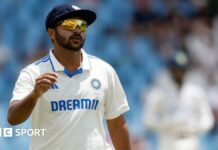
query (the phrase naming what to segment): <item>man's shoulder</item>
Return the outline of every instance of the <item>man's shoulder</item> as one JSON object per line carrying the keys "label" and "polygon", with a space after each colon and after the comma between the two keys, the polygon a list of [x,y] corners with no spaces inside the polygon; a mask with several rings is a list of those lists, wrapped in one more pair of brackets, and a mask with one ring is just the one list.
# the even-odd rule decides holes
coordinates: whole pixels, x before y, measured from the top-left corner
{"label": "man's shoulder", "polygon": [[49,62],[50,61],[50,57],[49,54],[40,58],[31,64],[35,65],[39,65],[42,64],[46,62]]}
{"label": "man's shoulder", "polygon": [[107,63],[105,61],[98,57],[90,54],[87,54],[87,55],[89,59],[89,60],[98,62],[103,63]]}
{"label": "man's shoulder", "polygon": [[40,69],[40,67],[46,67],[44,65],[48,64],[46,63],[50,61],[50,59],[49,55],[45,55],[47,56],[44,56],[33,62],[25,66],[22,70],[25,71],[32,71],[30,72],[35,71],[36,71]]}
{"label": "man's shoulder", "polygon": [[204,94],[206,93],[206,89],[202,86],[199,84],[192,82],[188,82],[184,84],[184,89],[186,92],[187,93],[192,94],[190,95],[194,94],[199,95],[199,93]]}
{"label": "man's shoulder", "polygon": [[91,65],[95,66],[93,65],[95,65],[103,69],[103,68],[108,70],[112,70],[110,71],[114,70],[112,66],[107,62],[100,58],[99,57],[88,54],[88,57],[90,61]]}

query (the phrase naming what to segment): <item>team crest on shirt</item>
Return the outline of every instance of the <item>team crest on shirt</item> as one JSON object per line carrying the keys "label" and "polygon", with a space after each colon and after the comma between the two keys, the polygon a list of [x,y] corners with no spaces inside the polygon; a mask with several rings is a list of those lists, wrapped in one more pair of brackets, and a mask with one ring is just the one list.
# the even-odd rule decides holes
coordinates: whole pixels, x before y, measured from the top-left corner
{"label": "team crest on shirt", "polygon": [[92,79],[91,82],[92,87],[95,89],[100,89],[101,85],[100,81],[97,79]]}

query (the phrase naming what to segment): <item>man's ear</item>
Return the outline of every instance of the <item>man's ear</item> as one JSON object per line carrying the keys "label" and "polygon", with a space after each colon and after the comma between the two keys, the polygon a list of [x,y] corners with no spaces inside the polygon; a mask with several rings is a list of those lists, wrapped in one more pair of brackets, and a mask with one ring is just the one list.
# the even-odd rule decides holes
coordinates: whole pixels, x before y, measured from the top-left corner
{"label": "man's ear", "polygon": [[54,29],[50,28],[49,27],[47,31],[49,36],[51,39],[54,39],[55,35]]}

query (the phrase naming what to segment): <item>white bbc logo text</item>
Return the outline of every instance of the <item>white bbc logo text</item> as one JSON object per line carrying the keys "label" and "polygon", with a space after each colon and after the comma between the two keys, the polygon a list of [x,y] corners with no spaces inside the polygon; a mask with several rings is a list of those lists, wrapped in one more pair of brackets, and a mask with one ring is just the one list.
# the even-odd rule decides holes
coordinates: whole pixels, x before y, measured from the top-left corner
{"label": "white bbc logo text", "polygon": [[2,128],[4,129],[0,128],[0,137],[12,137],[13,136],[13,132],[12,128]]}
{"label": "white bbc logo text", "polygon": [[46,130],[47,129],[20,129],[4,128],[0,128],[0,137],[9,137],[18,136],[16,137],[23,136],[45,136]]}

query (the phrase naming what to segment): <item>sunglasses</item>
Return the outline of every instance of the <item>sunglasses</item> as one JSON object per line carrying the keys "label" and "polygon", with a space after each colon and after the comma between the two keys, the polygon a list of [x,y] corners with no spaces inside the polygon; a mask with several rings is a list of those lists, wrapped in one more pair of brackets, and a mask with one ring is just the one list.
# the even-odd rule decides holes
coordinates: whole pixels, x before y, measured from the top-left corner
{"label": "sunglasses", "polygon": [[61,28],[67,30],[75,30],[78,26],[82,32],[86,32],[87,28],[87,22],[83,20],[79,19],[68,19],[64,20],[64,21],[60,23]]}

